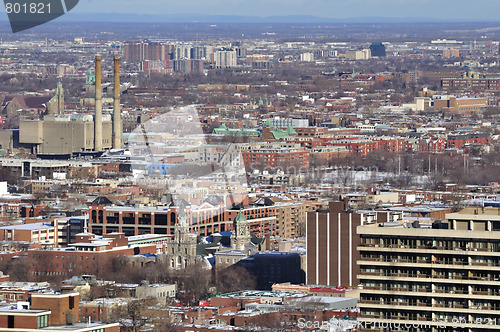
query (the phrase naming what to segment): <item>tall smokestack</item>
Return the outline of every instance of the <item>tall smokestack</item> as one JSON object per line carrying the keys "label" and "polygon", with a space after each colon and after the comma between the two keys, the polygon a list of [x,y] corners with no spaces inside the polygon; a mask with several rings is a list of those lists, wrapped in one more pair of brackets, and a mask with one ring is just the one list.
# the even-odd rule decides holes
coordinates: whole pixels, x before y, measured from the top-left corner
{"label": "tall smokestack", "polygon": [[119,57],[115,55],[114,60],[114,95],[113,118],[113,149],[120,149],[122,146],[122,126],[121,121],[120,98],[120,68],[119,70],[120,61]]}
{"label": "tall smokestack", "polygon": [[94,128],[94,151],[103,151],[102,142],[102,98],[101,75],[101,56],[96,56],[95,59],[95,107],[96,113],[95,111]]}

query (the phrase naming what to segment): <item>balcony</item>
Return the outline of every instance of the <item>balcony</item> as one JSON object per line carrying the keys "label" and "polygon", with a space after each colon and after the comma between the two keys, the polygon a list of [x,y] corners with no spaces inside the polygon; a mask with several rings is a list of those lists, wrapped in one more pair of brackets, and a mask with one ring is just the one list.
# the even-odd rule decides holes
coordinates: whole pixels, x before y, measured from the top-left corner
{"label": "balcony", "polygon": [[431,305],[427,303],[417,303],[417,306],[420,307],[431,307]]}
{"label": "balcony", "polygon": [[490,265],[486,262],[471,262],[471,265],[476,266],[488,266]]}
{"label": "balcony", "polygon": [[390,305],[402,305],[407,306],[410,304],[406,301],[392,301],[391,300]]}
{"label": "balcony", "polygon": [[377,315],[365,314],[360,314],[360,317],[358,318],[372,318],[381,319],[382,317],[381,315]]}
{"label": "balcony", "polygon": [[472,291],[472,294],[475,295],[489,295],[489,292],[487,291]]}
{"label": "balcony", "polygon": [[361,257],[361,261],[380,261],[380,258],[365,257]]}

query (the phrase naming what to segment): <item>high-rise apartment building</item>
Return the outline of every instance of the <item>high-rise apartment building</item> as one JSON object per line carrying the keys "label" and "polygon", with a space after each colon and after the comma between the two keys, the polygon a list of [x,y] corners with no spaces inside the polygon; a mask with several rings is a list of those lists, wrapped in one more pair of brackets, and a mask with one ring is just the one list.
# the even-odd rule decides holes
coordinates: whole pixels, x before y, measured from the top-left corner
{"label": "high-rise apartment building", "polygon": [[352,212],[347,209],[347,201],[342,202],[330,202],[328,211],[308,212],[306,221],[307,259],[306,282],[310,284],[334,286],[355,286],[359,284],[358,280],[359,268],[356,263],[359,257],[359,253],[357,249],[360,240],[356,233],[356,228],[361,225],[363,216],[358,213]]}
{"label": "high-rise apartment building", "polygon": [[215,67],[220,69],[225,68],[229,68],[236,67],[237,65],[237,55],[235,50],[224,48],[215,52]]}
{"label": "high-rise apartment building", "polygon": [[169,51],[169,45],[164,44],[160,43],[155,43],[142,41],[135,43],[129,43],[125,44],[125,61],[130,62],[135,62],[147,60],[158,60],[162,61],[170,59]]}
{"label": "high-rise apartment building", "polygon": [[192,54],[191,54],[193,47],[192,45],[188,44],[179,44],[181,45],[176,45],[174,49],[174,60],[180,60],[191,59]]}
{"label": "high-rise apartment building", "polygon": [[358,249],[360,256],[358,263],[360,270],[359,279],[363,286],[360,292],[360,320],[368,330],[384,330],[385,326],[392,330],[397,326],[411,326],[413,331],[480,331],[497,330],[500,319],[500,230],[500,208],[466,208],[458,213],[447,214],[447,222],[436,222],[426,225],[415,223],[386,223],[358,226],[357,231],[361,239]]}

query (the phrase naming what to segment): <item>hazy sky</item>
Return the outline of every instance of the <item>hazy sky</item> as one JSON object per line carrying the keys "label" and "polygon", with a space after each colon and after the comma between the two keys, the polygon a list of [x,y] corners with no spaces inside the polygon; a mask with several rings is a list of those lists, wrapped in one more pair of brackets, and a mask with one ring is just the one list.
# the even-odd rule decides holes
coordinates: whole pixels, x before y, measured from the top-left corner
{"label": "hazy sky", "polygon": [[500,20],[500,0],[494,0],[80,0],[79,4],[73,11],[82,13],[109,12],[151,14],[197,14],[220,15],[247,15],[258,16],[295,15],[310,15],[333,18],[342,18],[372,16],[383,17],[421,17],[442,18],[448,20],[464,19],[473,20]]}

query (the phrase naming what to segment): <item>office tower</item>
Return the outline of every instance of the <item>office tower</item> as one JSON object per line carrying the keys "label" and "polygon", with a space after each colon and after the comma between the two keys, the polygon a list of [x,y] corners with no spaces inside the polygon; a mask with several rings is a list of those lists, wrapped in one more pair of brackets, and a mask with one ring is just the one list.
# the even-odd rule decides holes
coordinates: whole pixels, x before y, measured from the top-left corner
{"label": "office tower", "polygon": [[371,55],[371,56],[376,57],[385,57],[386,55],[386,51],[385,47],[382,43],[378,42],[374,42],[376,43],[372,43],[370,47]]}

